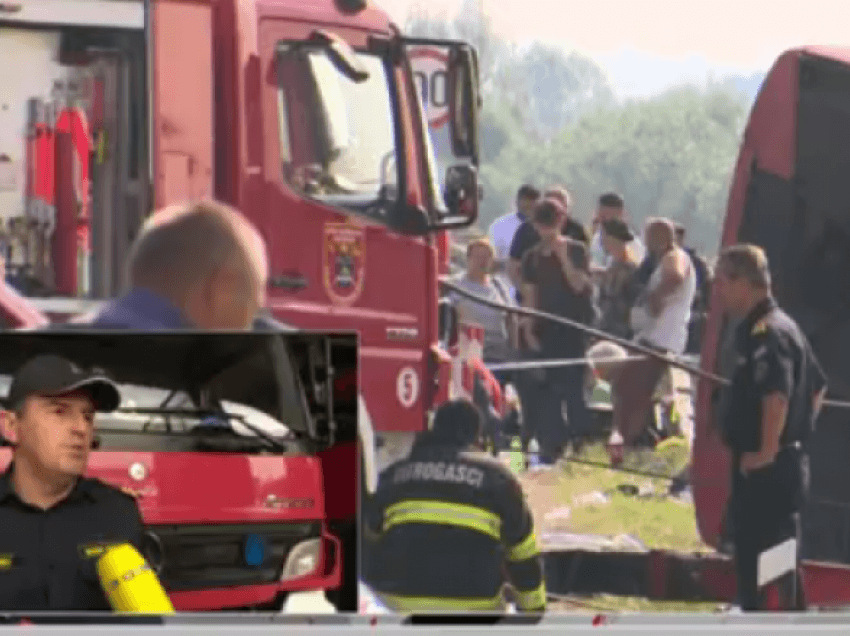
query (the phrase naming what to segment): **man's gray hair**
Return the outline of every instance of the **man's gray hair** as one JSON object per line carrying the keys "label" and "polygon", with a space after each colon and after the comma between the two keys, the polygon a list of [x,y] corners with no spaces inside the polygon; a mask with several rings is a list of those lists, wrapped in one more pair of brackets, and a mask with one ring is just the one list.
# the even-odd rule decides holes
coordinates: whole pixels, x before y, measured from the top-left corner
{"label": "man's gray hair", "polygon": [[730,279],[745,279],[753,288],[769,290],[771,286],[771,277],[768,260],[764,252],[760,247],[750,244],[741,244],[723,248],[717,260],[716,270],[721,272]]}
{"label": "man's gray hair", "polygon": [[258,255],[254,254],[258,246],[262,247],[262,240],[254,227],[236,210],[217,201],[205,201],[173,206],[156,212],[145,223],[131,248],[127,268],[128,283],[132,287],[146,287],[160,290],[167,289],[182,294],[187,292],[192,286],[226,265],[241,258],[245,260],[245,266],[249,267]]}

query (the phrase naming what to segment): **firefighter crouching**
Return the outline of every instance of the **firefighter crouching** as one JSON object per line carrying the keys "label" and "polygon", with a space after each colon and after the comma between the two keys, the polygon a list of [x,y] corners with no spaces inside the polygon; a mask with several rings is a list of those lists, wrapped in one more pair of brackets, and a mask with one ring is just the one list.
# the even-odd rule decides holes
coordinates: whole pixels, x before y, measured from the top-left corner
{"label": "firefighter crouching", "polygon": [[543,612],[546,600],[542,565],[530,511],[520,484],[508,469],[491,457],[471,451],[481,436],[482,414],[469,400],[455,400],[442,404],[435,413],[432,428],[418,439],[409,457],[389,467],[380,477],[377,491],[364,515],[366,540],[369,545],[364,576],[381,601],[394,611],[504,611],[503,589],[508,582],[513,587],[518,610],[528,612]]}
{"label": "firefighter crouching", "polygon": [[[800,511],[808,494],[808,459],[804,444],[812,431],[826,389],[826,378],[801,330],[793,320],[777,306],[770,293],[770,275],[766,257],[760,248],[750,245],[739,245],[725,249],[718,260],[717,282],[724,307],[732,317],[741,318],[735,334],[737,362],[722,414],[721,424],[726,443],[732,454],[732,475],[728,519],[732,524],[740,608],[746,611],[763,609],[762,587],[775,583],[783,608],[803,610],[806,605],[799,574]],[[783,544],[790,547],[787,557],[781,559],[782,550],[771,551]]]}

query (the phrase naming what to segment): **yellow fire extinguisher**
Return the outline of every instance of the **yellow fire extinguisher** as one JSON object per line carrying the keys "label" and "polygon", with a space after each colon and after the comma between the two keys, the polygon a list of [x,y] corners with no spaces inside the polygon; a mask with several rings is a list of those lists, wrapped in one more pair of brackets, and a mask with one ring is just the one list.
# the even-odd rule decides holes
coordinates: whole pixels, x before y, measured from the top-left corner
{"label": "yellow fire extinguisher", "polygon": [[107,547],[97,561],[98,576],[108,600],[116,612],[166,614],[175,613],[174,607],[157,577],[141,554],[130,544],[121,544]]}

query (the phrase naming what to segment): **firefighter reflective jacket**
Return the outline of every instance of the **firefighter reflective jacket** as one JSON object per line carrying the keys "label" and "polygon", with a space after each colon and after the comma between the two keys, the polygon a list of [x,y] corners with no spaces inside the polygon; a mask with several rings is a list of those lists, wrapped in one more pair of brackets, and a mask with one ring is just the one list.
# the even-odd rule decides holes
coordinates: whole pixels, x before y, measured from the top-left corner
{"label": "firefighter reflective jacket", "polygon": [[500,610],[504,607],[502,592],[505,584],[509,582],[515,591],[518,610],[543,611],[546,598],[541,559],[533,526],[533,519],[520,484],[509,470],[494,458],[432,443],[418,443],[408,458],[389,467],[381,476],[376,494],[370,501],[364,515],[365,531],[372,536],[372,546],[364,555],[372,587],[383,602],[396,611]]}

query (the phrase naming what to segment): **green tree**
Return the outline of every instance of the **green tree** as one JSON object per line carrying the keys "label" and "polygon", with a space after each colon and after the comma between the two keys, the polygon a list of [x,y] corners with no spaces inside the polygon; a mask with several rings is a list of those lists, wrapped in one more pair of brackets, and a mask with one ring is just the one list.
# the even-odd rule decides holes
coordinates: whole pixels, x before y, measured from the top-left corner
{"label": "green tree", "polygon": [[704,89],[687,86],[674,88],[650,100],[628,102],[622,106],[595,111],[564,129],[546,153],[527,152],[510,160],[537,174],[542,182],[564,182],[575,195],[577,217],[590,222],[596,198],[601,192],[613,189],[624,195],[632,222],[639,228],[649,216],[666,216],[682,222],[689,231],[691,241],[705,250],[715,251],[728,192],[729,179],[737,153],[739,139],[746,114],[746,100],[723,85],[711,85]]}
{"label": "green tree", "polygon": [[708,82],[707,87],[679,86],[653,98],[617,103],[604,71],[592,59],[539,43],[522,49],[496,35],[477,0],[465,0],[455,18],[418,13],[409,17],[404,30],[412,36],[461,38],[472,43],[479,53],[484,106],[481,115],[481,179],[485,193],[478,225],[482,229],[511,208],[517,187],[526,181],[542,187],[557,183],[567,186],[575,197],[577,218],[590,222],[598,195],[607,190],[617,190],[625,197],[632,223],[639,228],[648,216],[666,216],[682,222],[688,230],[689,242],[710,253],[716,249],[738,147],[750,100],[740,89],[735,78]]}

